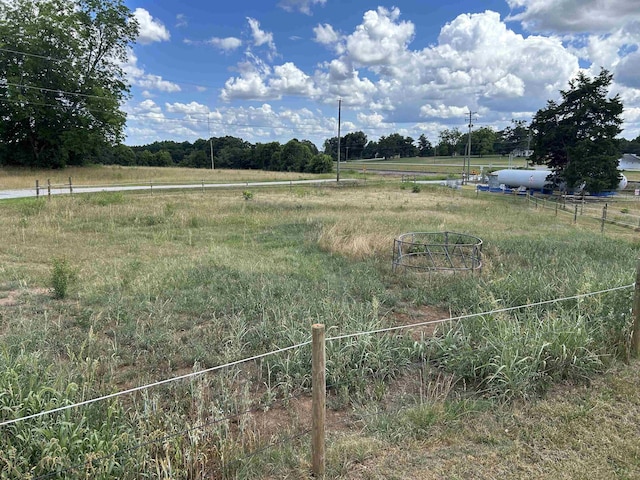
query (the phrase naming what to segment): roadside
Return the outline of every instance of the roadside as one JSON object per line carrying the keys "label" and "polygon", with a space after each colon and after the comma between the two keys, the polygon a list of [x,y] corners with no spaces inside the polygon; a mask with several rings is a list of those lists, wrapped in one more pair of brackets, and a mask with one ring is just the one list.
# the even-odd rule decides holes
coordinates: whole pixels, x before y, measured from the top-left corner
{"label": "roadside", "polygon": [[[227,188],[268,187],[279,186],[302,185],[318,185],[336,183],[335,179],[318,179],[316,180],[299,180],[260,182],[210,183],[172,184],[155,184],[151,183],[144,185],[82,186],[77,186],[73,185],[65,188],[50,188],[50,195],[57,195],[108,192],[139,191],[172,190]],[[40,187],[38,191],[36,188],[15,190],[8,190],[0,191],[0,200],[24,198],[43,197],[49,195],[49,190],[45,187]],[[354,183],[358,180],[352,179],[343,179],[339,182],[348,183]]]}

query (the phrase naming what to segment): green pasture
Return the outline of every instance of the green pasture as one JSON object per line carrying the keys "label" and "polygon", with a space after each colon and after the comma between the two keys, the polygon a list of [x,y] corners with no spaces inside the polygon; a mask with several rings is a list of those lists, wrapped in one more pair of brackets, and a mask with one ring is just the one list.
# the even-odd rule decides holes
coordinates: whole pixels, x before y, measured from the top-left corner
{"label": "green pasture", "polygon": [[[349,160],[341,163],[341,168],[346,169],[352,168],[358,170],[372,171],[376,170],[421,171],[433,173],[443,173],[460,174],[464,165],[466,160],[464,156],[434,156],[430,157],[420,157],[384,159]],[[479,172],[499,168],[520,168],[525,167],[527,161],[523,158],[514,158],[510,160],[508,156],[486,156],[480,157],[472,156],[470,161],[471,169]]]}
{"label": "green pasture", "polygon": [[[402,158],[384,160],[380,159],[352,160],[341,162],[341,169],[346,172],[361,173],[372,173],[379,171],[407,172],[413,174],[417,172],[438,178],[461,178],[466,159],[462,156],[453,157],[447,156],[437,156],[435,157],[424,157]],[[482,157],[472,156],[470,162],[470,171],[479,173],[508,168],[528,168],[526,159],[521,157],[515,157],[510,160],[508,156],[495,155]],[[625,171],[624,175],[631,181],[640,182],[640,171]]]}

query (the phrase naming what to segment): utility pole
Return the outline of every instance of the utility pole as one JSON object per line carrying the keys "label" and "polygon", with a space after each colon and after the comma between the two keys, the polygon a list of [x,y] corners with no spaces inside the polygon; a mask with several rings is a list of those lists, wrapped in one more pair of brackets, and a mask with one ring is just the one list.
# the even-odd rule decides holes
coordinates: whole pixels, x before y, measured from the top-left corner
{"label": "utility pole", "polygon": [[[469,111],[468,134],[467,152],[467,157],[465,161],[466,167],[466,183],[470,182],[469,181],[470,175],[471,148],[471,136],[473,124],[472,125],[473,116],[476,112]],[[463,180],[463,184],[465,183]]]}
{"label": "utility pole", "polygon": [[339,182],[340,178],[340,159],[341,139],[340,137],[341,133],[341,104],[342,100],[340,99],[339,98],[338,120],[338,142],[337,163],[337,182]]}
{"label": "utility pole", "polygon": [[209,112],[208,111],[207,116],[208,123],[209,137],[211,161],[211,169],[214,170],[214,155],[212,141],[210,123],[210,119]]}

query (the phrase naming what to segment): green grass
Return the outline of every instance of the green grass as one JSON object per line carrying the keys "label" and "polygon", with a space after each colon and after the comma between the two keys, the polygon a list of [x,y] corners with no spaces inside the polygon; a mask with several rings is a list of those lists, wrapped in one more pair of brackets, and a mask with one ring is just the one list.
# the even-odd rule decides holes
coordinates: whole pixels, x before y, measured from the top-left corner
{"label": "green grass", "polygon": [[[2,420],[218,365],[309,340],[312,323],[325,323],[328,336],[391,327],[429,307],[443,316],[481,312],[630,284],[640,248],[635,231],[611,225],[603,236],[598,222],[583,218],[574,226],[572,217],[530,207],[525,200],[422,185],[420,191],[400,190],[398,180],[350,188],[317,187],[256,190],[249,202],[240,190],[132,195],[116,193],[8,201],[0,204],[0,220],[5,227],[0,234],[0,297],[13,300],[0,305],[0,338],[3,343],[3,391],[10,391]],[[341,426],[329,456],[331,475],[358,479],[360,465],[381,462],[401,444],[415,450],[425,441],[464,442],[458,432],[488,416],[498,425],[525,401],[535,404],[562,384],[587,385],[628,357],[631,290],[507,313],[493,314],[439,326],[434,337],[405,332],[345,339],[327,344],[329,403]],[[35,424],[26,422],[8,429],[3,441],[2,473],[7,478],[59,471],[56,478],[93,476],[135,478],[142,473],[177,478],[262,478],[303,477],[309,473],[307,441],[304,437],[246,456],[266,445],[305,430],[309,415],[303,411],[310,385],[310,349],[306,347],[217,373],[36,421],[38,438],[29,437]],[[485,267],[481,276],[392,273],[390,256],[394,237],[406,232],[446,230],[470,234],[484,239]],[[48,292],[56,259],[65,259],[65,270],[78,277],[62,297]],[[129,452],[111,463],[100,461],[95,473],[83,460],[123,450]],[[485,449],[511,444],[499,430],[486,434]],[[632,458],[617,459],[623,468],[632,468]],[[61,437],[77,446],[60,448]],[[411,460],[398,471],[413,472]],[[71,475],[65,468],[82,463]],[[211,421],[239,413],[234,419]],[[96,441],[78,442],[87,435]]]}
{"label": "green grass", "polygon": [[[445,156],[420,157],[389,159],[385,160],[381,159],[351,160],[340,165],[342,170],[362,173],[389,170],[414,173],[419,172],[429,174],[429,178],[436,179],[451,177],[460,177],[466,157],[460,156],[455,157]],[[478,173],[482,171],[486,172],[493,169],[512,167],[516,168],[525,166],[525,159],[517,158],[509,162],[508,156],[497,156],[472,157],[470,169]]]}

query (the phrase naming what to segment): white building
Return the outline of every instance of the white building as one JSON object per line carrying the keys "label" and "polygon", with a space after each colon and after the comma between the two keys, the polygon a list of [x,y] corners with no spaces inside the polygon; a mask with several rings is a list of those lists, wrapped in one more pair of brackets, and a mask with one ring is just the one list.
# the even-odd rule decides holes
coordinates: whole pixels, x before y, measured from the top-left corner
{"label": "white building", "polygon": [[633,170],[640,171],[640,156],[633,154],[624,154],[622,158],[619,161],[619,170]]}

